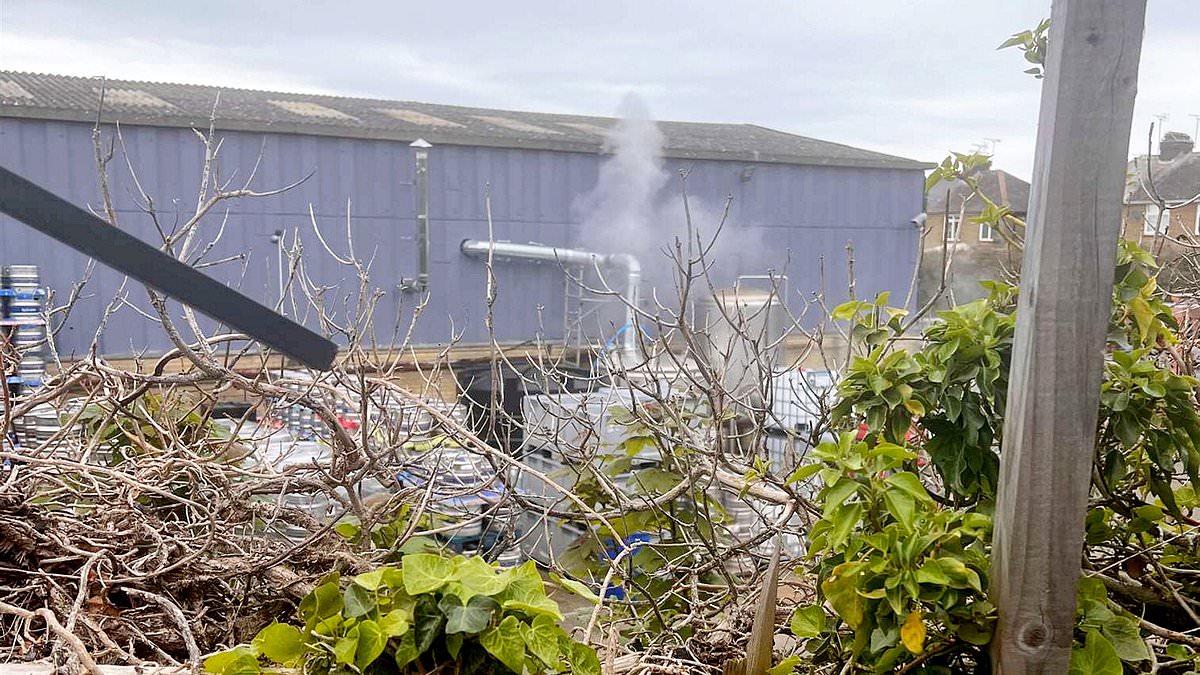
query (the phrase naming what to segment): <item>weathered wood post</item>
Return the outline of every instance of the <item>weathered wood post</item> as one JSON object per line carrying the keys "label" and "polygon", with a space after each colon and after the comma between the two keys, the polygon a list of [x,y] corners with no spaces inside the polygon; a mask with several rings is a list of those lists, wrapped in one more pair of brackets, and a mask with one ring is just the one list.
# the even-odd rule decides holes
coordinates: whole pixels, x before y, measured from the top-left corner
{"label": "weathered wood post", "polygon": [[1105,335],[1111,309],[1111,290],[1146,0],[1054,0],[1046,62],[1013,359],[1004,432],[991,581],[1000,621],[992,649],[993,671],[1006,675],[1067,672],[1098,412]]}

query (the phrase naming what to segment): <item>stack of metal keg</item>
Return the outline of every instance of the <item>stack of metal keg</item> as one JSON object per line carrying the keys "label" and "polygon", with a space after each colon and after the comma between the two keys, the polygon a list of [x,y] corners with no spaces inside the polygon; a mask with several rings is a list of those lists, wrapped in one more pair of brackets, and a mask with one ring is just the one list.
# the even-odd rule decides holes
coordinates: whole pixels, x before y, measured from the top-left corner
{"label": "stack of metal keg", "polygon": [[398,400],[386,402],[384,409],[374,408],[371,412],[373,425],[383,426],[392,433],[400,434],[410,439],[424,438],[436,434],[443,425],[430,410],[435,410],[443,416],[461,425],[466,425],[468,411],[466,406],[459,402],[448,402],[434,398],[428,398],[420,405]]}
{"label": "stack of metal keg", "polygon": [[[330,434],[324,430],[325,425],[309,407],[293,404],[276,410],[274,414],[295,438],[309,440],[319,436],[326,437]],[[342,398],[330,393],[301,384],[289,384],[284,387],[298,393],[307,393],[312,398],[323,400],[341,420],[357,421],[358,413]]]}
{"label": "stack of metal keg", "polygon": [[39,270],[35,265],[9,265],[0,270],[0,293],[3,297],[3,322],[8,342],[16,348],[21,356],[17,373],[20,380],[14,383],[29,387],[39,387],[45,375],[47,335],[43,312],[44,293],[40,287]]}
{"label": "stack of metal keg", "polygon": [[[45,376],[48,340],[43,308],[44,292],[41,287],[38,267],[34,265],[9,265],[0,269],[0,295],[3,299],[3,317],[0,321],[6,341],[14,348],[19,357],[16,372],[8,377],[10,399],[19,399],[42,386]],[[38,445],[56,435],[59,427],[58,414],[51,405],[43,404],[36,407],[21,419],[13,421],[13,429],[16,433],[15,441],[23,445]]]}

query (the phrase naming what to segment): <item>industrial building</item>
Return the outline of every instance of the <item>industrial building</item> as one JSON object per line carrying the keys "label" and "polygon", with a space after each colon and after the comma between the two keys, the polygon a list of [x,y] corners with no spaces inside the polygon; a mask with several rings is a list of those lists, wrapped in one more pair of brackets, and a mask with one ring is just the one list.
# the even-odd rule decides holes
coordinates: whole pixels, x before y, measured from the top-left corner
{"label": "industrial building", "polygon": [[[607,139],[617,120],[611,118],[482,109],[401,101],[335,97],[0,71],[0,164],[81,205],[100,206],[93,133],[97,118],[116,155],[110,165],[110,185],[121,227],[151,242],[162,239],[139,205],[141,191],[150,196],[167,227],[195,212],[204,148],[194,129],[206,131],[215,105],[215,127],[221,140],[219,177],[237,186],[256,170],[251,188],[265,192],[310,177],[291,190],[264,198],[229,201],[205,218],[206,236],[224,232],[205,260],[240,259],[204,269],[270,306],[279,300],[281,274],[278,231],[303,242],[308,277],[330,288],[325,299],[336,306],[356,284],[318,241],[309,220],[310,205],[330,247],[345,254],[348,209],[356,257],[371,261],[372,284],[383,294],[376,313],[376,337],[385,344],[425,293],[429,301],[413,333],[416,344],[443,344],[456,334],[464,344],[485,342],[485,268],[464,241],[487,241],[489,205],[493,240],[600,252],[599,263],[635,260],[644,271],[641,283],[652,283],[668,264],[655,244],[625,251],[626,237],[606,235],[587,202],[613,149]],[[686,172],[686,190],[709,230],[731,196],[723,238],[755,246],[733,246],[713,264],[714,282],[731,286],[739,276],[771,273],[787,277],[787,302],[795,312],[818,291],[833,305],[847,296],[847,245],[854,247],[856,292],[863,298],[888,289],[902,297],[912,278],[920,241],[913,219],[922,210],[925,163],[746,124],[658,122],[662,172],[673,179],[655,187],[657,203],[682,205],[677,172]],[[568,339],[587,299],[569,291],[561,257],[543,253],[497,262],[496,338],[503,341]],[[4,264],[34,264],[60,303],[85,273],[85,258],[8,218],[0,217],[0,258]],[[121,277],[108,269],[97,269],[55,339],[63,357],[85,353]],[[98,345],[105,356],[161,351],[168,341],[154,321],[125,306],[108,322]],[[131,304],[145,307],[145,292],[131,284],[125,291]],[[587,340],[604,340],[618,326],[597,324]],[[676,226],[663,224],[660,240]],[[312,314],[297,317],[317,325]]]}

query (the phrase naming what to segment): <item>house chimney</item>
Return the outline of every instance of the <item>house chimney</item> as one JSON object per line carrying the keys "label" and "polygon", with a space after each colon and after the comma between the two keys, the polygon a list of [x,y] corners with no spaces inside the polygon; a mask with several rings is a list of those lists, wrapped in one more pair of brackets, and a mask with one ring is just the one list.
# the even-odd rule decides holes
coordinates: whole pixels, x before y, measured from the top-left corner
{"label": "house chimney", "polygon": [[1164,134],[1159,147],[1160,151],[1159,156],[1159,161],[1169,162],[1177,157],[1189,154],[1193,151],[1194,143],[1193,139],[1186,134],[1181,132],[1172,131]]}

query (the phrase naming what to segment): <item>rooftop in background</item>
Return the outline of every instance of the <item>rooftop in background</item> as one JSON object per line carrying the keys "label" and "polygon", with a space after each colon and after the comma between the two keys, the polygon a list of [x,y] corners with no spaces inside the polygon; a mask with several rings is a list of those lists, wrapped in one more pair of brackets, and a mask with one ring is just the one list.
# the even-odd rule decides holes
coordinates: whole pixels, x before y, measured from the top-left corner
{"label": "rooftop in background", "polygon": [[[988,168],[980,170],[977,174],[980,192],[998,205],[1008,205],[1016,215],[1027,213],[1030,194],[1030,183],[1002,170]],[[959,180],[951,182],[941,181],[929,190],[926,212],[932,214],[946,213],[947,198],[949,198],[952,213],[965,209],[966,214],[979,214],[982,210],[983,202],[977,198],[966,200],[973,193],[964,181]]]}
{"label": "rooftop in background", "polygon": [[[206,127],[219,92],[216,126],[220,129],[411,141],[419,137],[434,143],[588,152],[602,152],[606,130],[616,122],[614,118],[485,109],[413,102],[274,92],[195,85],[133,81],[0,71],[0,116],[94,122],[96,118],[102,84],[105,90],[104,120],[133,124],[180,127]],[[666,140],[665,154],[674,158],[721,159],[794,164],[903,169],[931,169],[927,163],[797,135],[750,124],[657,122]]]}
{"label": "rooftop in background", "polygon": [[[1200,193],[1200,153],[1194,152],[1194,140],[1182,132],[1167,132],[1160,143],[1160,155],[1152,157],[1140,156],[1131,161],[1129,167],[1131,178],[1126,198],[1127,203],[1150,203],[1147,187],[1151,188],[1162,201],[1175,202],[1194,200]],[[1147,177],[1147,164],[1150,170]]]}

